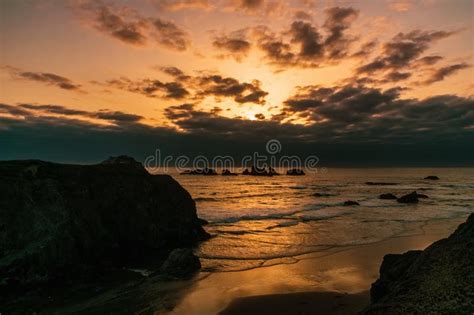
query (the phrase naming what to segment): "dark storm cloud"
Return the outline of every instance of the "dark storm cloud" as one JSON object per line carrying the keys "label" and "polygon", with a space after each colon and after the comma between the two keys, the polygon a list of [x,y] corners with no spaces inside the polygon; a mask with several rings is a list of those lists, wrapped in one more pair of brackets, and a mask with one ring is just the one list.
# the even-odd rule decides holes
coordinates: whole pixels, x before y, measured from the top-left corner
{"label": "dark storm cloud", "polygon": [[434,70],[432,74],[422,83],[425,84],[431,84],[436,82],[441,81],[446,77],[456,73],[461,70],[464,69],[471,67],[471,66],[465,63],[458,63],[460,64],[455,64],[447,66]]}
{"label": "dark storm cloud", "polygon": [[437,31],[426,31],[417,30],[407,33],[400,33],[393,37],[392,40],[384,44],[382,53],[370,62],[360,66],[357,70],[357,74],[371,74],[375,72],[391,70],[397,71],[404,70],[411,70],[416,63],[431,64],[439,60],[439,57],[427,56],[422,57],[422,54],[426,52],[431,46],[434,43],[444,38],[451,36],[455,32]]}
{"label": "dark storm cloud", "polygon": [[67,90],[79,91],[81,86],[75,83],[71,80],[65,77],[56,74],[44,72],[37,72],[23,71],[19,69],[12,67],[6,66],[8,67],[4,67],[14,78],[18,79],[22,79],[39,82],[49,85],[53,85],[62,89]]}
{"label": "dark storm cloud", "polygon": [[94,1],[86,1],[80,3],[77,7],[78,11],[91,23],[93,27],[99,31],[123,42],[123,43],[140,46],[147,45],[152,38],[160,45],[172,49],[180,51],[186,50],[189,45],[188,34],[173,22],[164,20],[160,18],[150,18],[142,16],[137,12],[126,6],[118,7],[104,4],[102,1],[92,2]]}
{"label": "dark storm cloud", "polygon": [[433,139],[441,137],[447,140],[453,136],[472,135],[474,126],[472,118],[474,117],[474,99],[448,95],[432,97],[422,100],[400,98],[400,89],[382,89],[347,85],[338,87],[326,88],[313,86],[301,88],[299,92],[285,102],[285,112],[304,118],[313,128],[330,130],[332,134],[327,137],[334,137],[334,141],[348,137],[355,141],[388,141],[403,140],[416,142],[420,139]]}
{"label": "dark storm cloud", "polygon": [[[346,86],[327,88],[313,86],[304,88],[286,103],[286,109],[269,120],[249,120],[221,116],[212,111],[199,110],[193,103],[168,107],[164,111],[165,116],[176,128],[145,125],[132,115],[126,113],[105,111],[86,112],[82,115],[51,116],[47,109],[57,112],[61,110],[61,106],[54,107],[37,105],[38,110],[30,110],[26,107],[0,104],[0,112],[8,115],[0,115],[2,130],[0,159],[39,158],[66,161],[99,161],[112,154],[131,154],[142,160],[159,148],[163,154],[188,155],[192,156],[204,154],[210,156],[230,154],[236,157],[263,150],[268,139],[280,139],[285,154],[316,154],[321,159],[323,166],[341,163],[347,165],[388,164],[426,163],[426,155],[430,156],[429,162],[447,165],[472,163],[474,132],[474,99],[450,95],[442,95],[421,100],[400,98],[397,90],[384,90]],[[298,114],[309,118],[310,124],[303,125],[299,124],[282,123],[282,120]],[[102,124],[81,118],[95,117],[111,124]],[[72,144],[66,152],[64,146]],[[257,114],[256,118],[264,118]]]}
{"label": "dark storm cloud", "polygon": [[241,82],[234,78],[221,76],[216,74],[202,74],[194,76],[188,75],[176,67],[162,67],[162,71],[176,79],[177,81],[168,82],[152,79],[145,79],[134,81],[127,78],[114,79],[107,82],[107,85],[135,93],[139,93],[148,97],[156,97],[164,99],[186,99],[198,100],[209,96],[214,97],[219,101],[222,98],[231,98],[238,103],[246,103],[265,104],[265,98],[268,93],[260,88],[261,83],[257,80],[250,82]]}

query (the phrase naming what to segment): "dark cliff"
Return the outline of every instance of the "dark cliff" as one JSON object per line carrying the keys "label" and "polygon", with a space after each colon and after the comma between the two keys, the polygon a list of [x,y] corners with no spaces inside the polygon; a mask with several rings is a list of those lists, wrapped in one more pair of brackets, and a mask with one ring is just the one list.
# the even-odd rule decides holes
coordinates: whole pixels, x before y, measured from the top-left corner
{"label": "dark cliff", "polygon": [[380,269],[380,277],[371,287],[371,304],[362,314],[474,314],[474,214],[471,214],[465,223],[461,224],[453,234],[447,238],[434,243],[422,251],[412,251],[399,255],[390,254],[385,256]]}
{"label": "dark cliff", "polygon": [[141,259],[157,251],[165,252],[177,247],[187,247],[207,238],[208,234],[203,230],[197,218],[195,204],[189,193],[168,175],[151,175],[139,163],[128,157],[117,157],[96,165],[64,165],[35,160],[21,161],[0,161],[0,282],[4,284],[12,281],[18,284],[28,284],[48,281],[70,275],[77,271],[82,272],[115,266],[123,266],[130,260]]}

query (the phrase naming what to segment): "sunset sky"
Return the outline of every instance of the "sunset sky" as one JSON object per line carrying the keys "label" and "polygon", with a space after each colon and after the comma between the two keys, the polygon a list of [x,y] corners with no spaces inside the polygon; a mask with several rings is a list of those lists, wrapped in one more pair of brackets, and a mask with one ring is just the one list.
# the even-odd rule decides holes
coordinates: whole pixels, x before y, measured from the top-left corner
{"label": "sunset sky", "polygon": [[82,162],[99,160],[113,154],[130,154],[142,159],[159,148],[170,154],[247,154],[246,150],[263,149],[267,139],[279,139],[289,154],[317,154],[327,164],[351,164],[379,162],[383,164],[423,164],[427,159],[434,164],[470,164],[474,159],[474,33],[474,2],[470,0],[441,1],[437,0],[324,1],[320,0],[155,0],[119,1],[0,0],[1,54],[0,67],[0,159],[35,158]]}

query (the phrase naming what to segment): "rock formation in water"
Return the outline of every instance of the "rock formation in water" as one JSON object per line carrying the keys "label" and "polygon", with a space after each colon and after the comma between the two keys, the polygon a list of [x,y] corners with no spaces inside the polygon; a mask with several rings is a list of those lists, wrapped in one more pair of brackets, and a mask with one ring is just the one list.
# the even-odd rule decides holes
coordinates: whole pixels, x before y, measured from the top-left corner
{"label": "rock formation in water", "polygon": [[360,205],[358,202],[350,200],[344,202],[344,206],[356,206]]}
{"label": "rock formation in water", "polygon": [[431,175],[424,178],[426,180],[439,180],[439,178],[440,177]]}
{"label": "rock formation in water", "polygon": [[204,169],[199,169],[189,170],[182,172],[181,175],[198,175],[209,176],[218,175],[216,171],[214,169],[208,168],[202,168]]}
{"label": "rock formation in water", "polygon": [[398,202],[401,203],[418,203],[419,199],[429,198],[428,196],[423,194],[419,194],[415,191],[412,192],[412,193],[405,195],[397,199]]}
{"label": "rock formation in water", "polygon": [[261,168],[256,166],[252,166],[250,170],[246,169],[243,171],[242,175],[261,176],[272,176],[279,175],[274,168],[270,167],[268,168],[268,172],[265,166]]}
{"label": "rock formation in water", "polygon": [[294,176],[301,176],[305,175],[305,172],[301,169],[290,169],[287,171],[287,175]]}
{"label": "rock formation in water", "polygon": [[381,194],[379,197],[379,199],[384,199],[388,200],[397,199],[397,196],[391,193],[384,193],[386,194]]}
{"label": "rock formation in water", "polygon": [[403,254],[392,254],[386,255],[380,268],[380,278],[372,284],[371,293],[371,304],[361,314],[474,314],[474,214],[471,214],[465,223],[460,225],[452,235],[445,239],[435,242],[423,251],[410,251]]}
{"label": "rock formation in water", "polygon": [[66,165],[34,160],[0,162],[0,283],[20,286],[59,280],[78,274],[86,274],[91,271],[123,266],[129,261],[144,259],[153,252],[166,252],[179,247],[188,247],[209,236],[203,229],[197,217],[195,204],[189,193],[168,175],[151,175],[137,162],[130,157],[115,157],[96,165]]}
{"label": "rock formation in water", "polygon": [[224,169],[222,172],[222,176],[236,176],[239,174],[234,173],[227,169]]}

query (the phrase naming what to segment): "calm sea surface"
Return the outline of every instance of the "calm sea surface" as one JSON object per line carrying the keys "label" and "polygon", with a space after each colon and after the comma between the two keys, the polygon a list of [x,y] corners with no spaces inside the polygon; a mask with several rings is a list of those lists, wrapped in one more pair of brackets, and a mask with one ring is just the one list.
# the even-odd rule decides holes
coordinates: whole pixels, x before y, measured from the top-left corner
{"label": "calm sea surface", "polygon": [[[284,175],[271,177],[231,176],[195,176],[172,174],[191,194],[196,202],[199,216],[211,222],[205,229],[215,237],[201,244],[196,253],[201,259],[204,271],[216,272],[244,270],[271,265],[291,262],[293,256],[322,251],[336,247],[372,243],[406,233],[408,225],[416,222],[420,223],[464,216],[474,211],[474,168],[442,168],[434,169],[420,168],[330,169],[323,173],[294,177]],[[383,193],[392,193],[399,196],[415,191],[428,195],[429,199],[420,199],[419,204],[401,204],[393,200],[382,200],[377,197]],[[369,181],[397,183],[389,186],[371,186],[364,183]],[[359,201],[360,206],[343,206],[345,200]],[[429,175],[437,175],[441,179],[436,181],[422,179]],[[328,195],[316,198],[315,193]]]}

